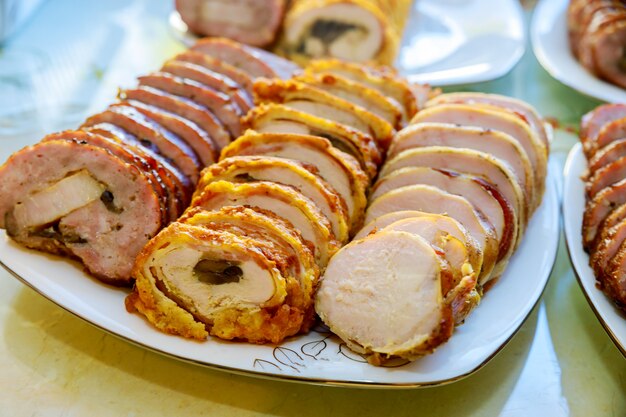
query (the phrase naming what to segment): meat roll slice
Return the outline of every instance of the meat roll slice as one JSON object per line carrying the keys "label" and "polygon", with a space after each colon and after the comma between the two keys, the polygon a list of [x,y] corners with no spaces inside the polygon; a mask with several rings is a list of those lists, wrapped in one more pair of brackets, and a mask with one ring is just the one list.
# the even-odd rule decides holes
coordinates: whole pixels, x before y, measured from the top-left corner
{"label": "meat roll slice", "polygon": [[194,80],[229,96],[244,115],[254,106],[251,98],[241,87],[228,77],[199,65],[184,61],[178,61],[175,59],[166,62],[162,68],[161,71],[175,75],[184,78]]}
{"label": "meat roll slice", "polygon": [[267,104],[255,107],[242,121],[246,127],[262,133],[288,133],[318,136],[328,139],[334,147],[352,156],[358,160],[363,170],[368,173],[371,178],[375,177],[378,171],[378,167],[383,159],[373,138],[349,126],[339,123],[279,104]]}
{"label": "meat roll slice", "polygon": [[148,178],[135,165],[127,163],[107,150],[78,141],[50,140],[25,148],[11,156],[0,169],[0,227],[6,229],[8,235],[24,246],[47,252],[65,255],[80,259],[90,273],[103,281],[117,285],[126,285],[131,282],[130,273],[135,257],[147,242],[163,226],[160,200]]}
{"label": "meat roll slice", "polygon": [[90,117],[83,123],[82,127],[89,127],[101,123],[110,123],[119,126],[139,139],[141,144],[146,148],[150,149],[168,159],[183,173],[188,176],[193,184],[197,183],[201,164],[192,148],[177,136],[167,130],[151,119],[145,116],[136,109],[128,105],[116,105],[102,112]]}
{"label": "meat roll slice", "polygon": [[203,171],[203,175],[199,183],[197,192],[200,193],[209,183],[221,180],[240,183],[259,181],[269,181],[290,186],[294,188],[312,201],[322,212],[331,223],[333,233],[339,242],[344,243],[348,240],[349,231],[348,226],[349,219],[346,205],[340,195],[327,183],[318,176],[317,168],[298,161],[275,157],[263,156],[237,156],[224,159]]}
{"label": "meat roll slice", "polygon": [[252,100],[252,93],[253,79],[249,74],[224,61],[208,55],[192,50],[187,50],[173,57],[176,61],[185,62],[189,62],[201,66],[210,70],[224,75],[229,78],[243,88],[247,94],[249,99]]}
{"label": "meat roll slice", "polygon": [[180,15],[191,31],[204,36],[223,36],[246,44],[263,47],[273,43],[283,18],[286,6],[286,0],[238,1],[210,0],[176,0],[176,8]]}
{"label": "meat roll slice", "polygon": [[602,128],[608,123],[619,119],[626,118],[626,104],[605,104],[594,109],[583,116],[581,120],[580,137],[586,155],[588,159],[593,156],[598,149],[595,140]]}
{"label": "meat roll slice", "polygon": [[409,126],[395,136],[388,154],[388,158],[392,158],[399,153],[407,149],[430,146],[442,146],[472,149],[490,154],[506,163],[517,178],[519,184],[528,200],[532,201],[535,193],[534,186],[534,174],[532,166],[526,152],[516,140],[509,135],[500,131],[476,127],[460,126],[447,123],[433,123],[427,122]]}
{"label": "meat roll slice", "polygon": [[306,73],[294,78],[298,81],[314,86],[353,103],[368,110],[384,119],[396,129],[400,129],[403,127],[402,110],[400,106],[396,101],[389,98],[378,91],[361,83],[354,81],[342,76],[330,73],[323,73],[319,74],[311,73]]}
{"label": "meat roll slice", "polygon": [[199,207],[209,210],[217,210],[226,206],[246,206],[268,210],[291,223],[294,227],[310,245],[318,265],[324,266],[337,249],[339,245],[332,232],[332,226],[328,220],[314,203],[302,194],[289,186],[264,181],[237,184],[225,181],[217,181],[207,185],[201,194],[193,200],[192,206]]}
{"label": "meat roll slice", "polygon": [[596,151],[605,147],[610,144],[614,141],[626,138],[626,117],[611,121],[605,124],[596,136],[594,142],[594,146]]}
{"label": "meat roll slice", "polygon": [[468,261],[476,275],[480,274],[482,267],[483,254],[478,244],[463,225],[453,218],[446,215],[440,215],[412,210],[398,211],[385,214],[376,218],[363,227],[355,236],[354,240],[362,239],[371,233],[380,231],[394,223],[409,219],[421,218],[424,217],[433,227],[446,233],[463,243],[467,251]]}
{"label": "meat roll slice", "polygon": [[501,273],[507,263],[514,249],[518,231],[518,222],[512,207],[492,185],[482,178],[445,170],[423,167],[416,167],[397,170],[382,178],[375,185],[370,196],[370,200],[374,201],[379,197],[392,190],[411,185],[423,184],[433,186],[450,193],[466,198],[480,214],[484,216],[494,227],[499,244],[496,273]]}
{"label": "meat roll slice", "polygon": [[437,216],[433,215],[407,219],[395,222],[380,231],[402,231],[417,235],[425,239],[445,261],[443,264],[441,285],[445,303],[451,306],[455,324],[461,324],[469,314],[480,302],[482,289],[477,288],[477,275],[473,270],[469,261],[467,248],[460,240],[450,235],[444,230],[437,227]]}
{"label": "meat roll slice", "polygon": [[[187,98],[181,96],[177,96],[155,88],[144,86],[140,86],[134,89],[125,90],[119,94],[122,100],[134,100],[161,108],[193,122],[210,135],[214,145],[220,149],[227,145],[231,141],[230,135],[220,120],[207,108]],[[209,152],[205,148],[202,152]]]}
{"label": "meat roll slice", "polygon": [[305,301],[312,305],[313,294],[319,275],[319,271],[312,252],[306,245],[300,233],[293,228],[289,223],[269,211],[265,211],[258,208],[254,210],[239,206],[224,207],[218,211],[209,211],[196,207],[189,210],[178,220],[183,223],[193,225],[203,225],[213,230],[228,230],[235,234],[268,240],[275,244],[289,255],[289,267],[290,275],[296,278],[300,284]]}
{"label": "meat roll slice", "polygon": [[626,178],[626,157],[624,157],[603,167],[592,173],[586,183],[586,190],[587,198],[593,198],[599,192],[605,188]]}
{"label": "meat roll slice", "polygon": [[369,363],[380,364],[387,358],[396,356],[413,359],[430,352],[449,339],[455,326],[451,307],[444,302],[441,280],[442,259],[422,237],[406,232],[388,231],[374,234],[345,246],[331,260],[321,280],[320,288],[316,297],[316,311],[321,318],[352,350],[368,355]]}
{"label": "meat roll slice", "polygon": [[445,214],[458,220],[478,243],[483,253],[483,264],[479,281],[482,286],[489,280],[497,277],[491,275],[498,256],[498,242],[493,225],[483,218],[465,198],[445,192],[438,188],[426,185],[413,185],[399,188],[388,192],[371,202],[366,212],[366,222],[369,222],[382,215],[396,211],[414,210],[437,214]]}
{"label": "meat roll slice", "polygon": [[587,251],[591,248],[597,234],[599,226],[615,207],[626,204],[626,178],[605,188],[596,194],[595,197],[587,202],[583,218],[583,246]]}
{"label": "meat roll slice", "polygon": [[537,134],[548,149],[550,148],[550,144],[552,132],[550,125],[544,121],[534,108],[524,101],[509,97],[495,94],[489,94],[474,92],[460,92],[454,93],[440,94],[426,103],[426,107],[430,107],[445,103],[484,104],[502,108],[515,114],[529,125]]}
{"label": "meat roll slice", "polygon": [[236,137],[241,134],[241,130],[240,118],[243,114],[230,97],[205,85],[190,79],[178,77],[164,72],[159,72],[144,76],[138,78],[141,86],[147,86],[162,90],[168,93],[185,97],[196,102],[210,110],[227,128],[232,137]]}
{"label": "meat roll slice", "polygon": [[588,26],[581,43],[581,63],[603,78],[623,88],[626,88],[626,75],[623,64],[624,56],[623,51],[626,40],[626,7],[622,4],[619,9],[604,9],[595,14]]}
{"label": "meat roll slice", "polygon": [[593,270],[601,285],[603,278],[607,276],[606,272],[606,268],[610,261],[618,252],[620,247],[626,238],[626,220],[623,219],[612,227],[602,226],[599,231],[596,245],[590,255],[589,263]]}
{"label": "meat roll slice", "polygon": [[[401,153],[386,163],[381,172],[381,178],[394,171],[408,167],[427,167],[474,175],[482,178],[494,185],[504,198],[513,208],[518,220],[518,236],[522,236],[526,225],[523,192],[518,183],[515,176],[508,167],[499,160],[486,153],[465,149],[432,146],[432,147],[411,149]],[[520,243],[521,239],[517,237],[516,246]]]}
{"label": "meat roll slice", "polygon": [[372,68],[362,65],[338,60],[328,59],[311,61],[306,68],[306,73],[329,73],[338,75],[366,85],[378,91],[382,94],[396,101],[401,107],[403,111],[403,119],[408,121],[414,116],[418,109],[417,101],[414,93],[409,84],[404,80],[386,71],[382,72]]}
{"label": "meat roll slice", "polygon": [[256,133],[248,132],[222,151],[221,159],[238,155],[262,155],[273,156],[296,160],[315,166],[320,176],[342,197],[346,204],[350,215],[350,229],[355,232],[362,224],[364,211],[367,204],[367,189],[369,185],[369,178],[360,168],[357,161],[349,155],[334,148],[328,140],[314,136],[285,134]]}
{"label": "meat roll slice", "polygon": [[612,163],[626,156],[626,139],[621,139],[613,142],[596,152],[595,153],[588,162],[588,169],[589,173],[595,172],[603,167]]}
{"label": "meat roll slice", "polygon": [[[127,99],[121,105],[127,104],[131,106],[147,117],[155,121],[182,139],[190,146],[198,157],[201,164],[204,166],[214,163],[217,159],[218,153],[216,147],[208,133],[202,129],[195,123],[187,119],[176,114],[152,105],[131,99]],[[113,107],[117,106],[120,104],[111,106]]]}
{"label": "meat roll slice", "polygon": [[302,325],[306,312],[300,287],[295,278],[288,274],[288,255],[270,241],[239,236],[225,230],[213,230],[209,227],[174,223],[151,240],[138,257],[132,273],[136,278],[135,290],[126,300],[127,310],[140,312],[156,327],[165,332],[201,340],[206,339],[208,334],[225,339],[241,339],[254,343],[279,342],[286,337],[297,333]]}
{"label": "meat roll slice", "polygon": [[450,123],[496,130],[503,132],[516,139],[525,151],[532,165],[535,174],[534,178],[535,198],[531,201],[532,209],[536,209],[540,204],[545,188],[545,180],[547,173],[547,158],[548,154],[546,146],[542,143],[536,133],[532,131],[528,125],[515,116],[491,106],[483,105],[449,104],[442,104],[421,111],[412,119],[411,123],[429,122]]}
{"label": "meat roll slice", "polygon": [[600,280],[603,292],[614,302],[616,306],[622,310],[626,310],[626,246],[623,241],[615,256],[609,261],[604,274]]}
{"label": "meat roll slice", "polygon": [[213,57],[223,61],[247,73],[253,78],[260,78],[258,77],[289,79],[300,69],[299,66],[292,62],[269,52],[256,48],[237,43],[224,38],[207,38],[199,41],[191,47],[191,51],[196,51]]}
{"label": "meat roll slice", "polygon": [[255,100],[258,104],[265,103],[282,103],[289,107],[340,123],[348,125],[362,132],[375,138],[380,149],[386,150],[395,131],[391,125],[383,119],[363,108],[319,89],[297,81],[267,80],[258,80],[254,86]]}

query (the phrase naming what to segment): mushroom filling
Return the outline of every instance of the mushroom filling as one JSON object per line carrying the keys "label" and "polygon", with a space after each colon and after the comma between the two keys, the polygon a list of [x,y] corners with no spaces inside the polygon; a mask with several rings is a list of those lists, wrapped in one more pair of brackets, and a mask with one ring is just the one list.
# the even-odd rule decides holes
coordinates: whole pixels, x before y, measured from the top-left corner
{"label": "mushroom filling", "polygon": [[243,272],[237,262],[233,262],[221,260],[202,259],[193,267],[193,274],[198,281],[211,285],[218,285],[230,283],[238,283],[243,276]]}
{"label": "mushroom filling", "polygon": [[353,37],[359,38],[367,36],[367,29],[362,26],[350,23],[331,20],[319,19],[312,24],[309,32],[310,36],[303,36],[301,41],[296,48],[296,52],[316,56],[320,56],[329,54],[329,46],[340,38],[349,34]]}
{"label": "mushroom filling", "polygon": [[363,157],[357,148],[353,144],[336,137],[324,132],[311,130],[310,134],[324,138],[330,141],[333,146],[338,149],[350,155],[355,157],[363,165]]}

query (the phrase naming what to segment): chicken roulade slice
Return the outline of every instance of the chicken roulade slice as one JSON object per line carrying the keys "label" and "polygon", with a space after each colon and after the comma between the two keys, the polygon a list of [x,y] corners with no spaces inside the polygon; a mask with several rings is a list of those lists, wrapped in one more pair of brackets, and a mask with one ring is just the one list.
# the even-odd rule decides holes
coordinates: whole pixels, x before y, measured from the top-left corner
{"label": "chicken roulade slice", "polygon": [[403,168],[412,167],[426,167],[470,174],[484,179],[494,186],[512,207],[518,220],[518,237],[515,242],[518,247],[527,223],[525,212],[526,203],[523,196],[523,192],[516,177],[504,163],[488,154],[468,149],[432,146],[423,148],[416,148],[404,151],[386,163],[381,171],[380,177],[383,178],[393,172]]}
{"label": "chicken roulade slice", "polygon": [[294,78],[297,80],[314,86],[369,110],[382,118],[392,125],[396,129],[403,128],[402,109],[398,103],[394,100],[389,98],[378,91],[359,82],[354,81],[342,76],[330,73],[306,73]]}
{"label": "chicken roulade slice", "polygon": [[402,110],[403,114],[403,121],[408,122],[414,116],[418,109],[418,103],[415,95],[407,81],[388,72],[390,71],[378,71],[377,68],[371,68],[363,65],[332,59],[318,60],[311,61],[304,71],[310,74],[324,74],[328,73],[338,75],[363,84],[378,91],[382,94],[398,103]]}
{"label": "chicken roulade slice", "polygon": [[333,233],[338,241],[342,243],[347,242],[349,234],[349,219],[346,205],[340,195],[327,183],[317,175],[317,168],[298,161],[283,158],[266,156],[237,156],[224,159],[204,170],[203,175],[198,185],[198,194],[210,183],[221,180],[244,183],[258,181],[269,181],[290,186],[294,188],[311,200],[322,212],[331,223]]}
{"label": "chicken roulade slice", "polygon": [[207,0],[176,0],[176,8],[184,22],[192,32],[205,36],[222,36],[245,44],[262,47],[267,46],[274,41],[285,12],[286,0],[257,0],[253,1]]}
{"label": "chicken roulade slice", "polygon": [[552,134],[551,126],[543,120],[534,107],[523,101],[511,97],[500,95],[475,92],[459,92],[455,93],[440,94],[426,103],[426,107],[430,107],[445,103],[485,104],[505,109],[515,114],[529,125],[537,134],[545,145],[549,150]]}
{"label": "chicken roulade slice", "polygon": [[342,197],[346,204],[350,218],[350,231],[355,231],[361,226],[367,201],[367,189],[369,185],[369,178],[359,166],[357,161],[349,155],[334,148],[328,140],[319,137],[304,135],[261,133],[248,132],[222,151],[221,159],[239,155],[262,155],[273,156],[296,160],[316,167],[319,175]]}
{"label": "chicken roulade slice", "polygon": [[479,279],[479,284],[484,285],[487,281],[498,277],[491,275],[498,257],[498,242],[493,225],[481,216],[467,199],[454,195],[432,186],[419,184],[403,187],[389,191],[370,203],[366,213],[366,223],[385,214],[397,211],[414,210],[430,213],[448,215],[461,223],[479,245],[483,253],[483,265]]}
{"label": "chicken roulade slice", "polygon": [[597,193],[591,200],[587,201],[583,218],[583,245],[586,250],[590,249],[595,241],[599,226],[610,213],[617,207],[626,204],[626,179],[613,184]]}
{"label": "chicken roulade slice", "polygon": [[454,321],[451,306],[445,303],[441,281],[442,259],[424,239],[414,234],[398,231],[384,231],[352,242],[340,250],[331,260],[322,278],[316,297],[316,311],[325,324],[353,350],[368,355],[369,363],[380,364],[390,357],[400,357],[412,360],[430,352],[448,340],[454,330]]}
{"label": "chicken roulade slice", "polygon": [[334,147],[349,154],[358,160],[361,166],[372,178],[376,176],[380,164],[382,160],[381,155],[373,138],[349,126],[312,115],[308,113],[279,104],[264,104],[256,107],[245,116],[243,122],[246,127],[262,133],[288,133],[318,136],[328,139]]}
{"label": "chicken roulade slice", "polygon": [[42,251],[69,256],[80,259],[90,273],[103,281],[117,285],[129,285],[132,265],[135,257],[151,237],[162,227],[162,208],[158,196],[148,178],[134,165],[125,162],[105,149],[78,141],[50,140],[25,148],[11,156],[0,169],[0,228],[7,229],[7,234],[22,245]]}
{"label": "chicken roulade slice", "polygon": [[325,266],[330,258],[336,251],[339,245],[332,232],[332,227],[329,221],[315,204],[301,193],[291,187],[271,182],[261,181],[250,183],[233,183],[226,181],[216,181],[207,185],[199,196],[192,201],[192,207],[201,207],[208,210],[217,210],[226,206],[246,206],[270,211],[289,222],[302,236],[311,247],[318,265]]}
{"label": "chicken roulade slice", "polygon": [[162,72],[156,72],[145,76],[138,77],[140,86],[147,86],[162,90],[168,93],[188,98],[209,109],[223,124],[227,129],[232,137],[238,137],[242,132],[240,118],[243,114],[234,101],[227,95],[213,89],[206,85],[190,79],[178,77],[168,73]]}
{"label": "chicken roulade slice", "polygon": [[136,279],[135,290],[126,298],[126,306],[129,311],[138,311],[161,331],[203,341],[209,334],[224,339],[240,339],[255,343],[278,342],[299,331],[307,314],[303,307],[300,285],[288,273],[288,255],[268,240],[255,239],[239,235],[223,230],[213,230],[207,225],[196,226],[174,222],[149,242],[138,257],[133,270],[133,275]]}
{"label": "chicken roulade slice", "polygon": [[525,151],[517,141],[509,135],[500,131],[477,127],[461,126],[445,123],[436,123],[426,122],[409,126],[398,133],[394,138],[387,157],[392,158],[399,153],[408,149],[431,146],[442,146],[471,149],[490,154],[506,163],[518,180],[520,186],[525,193],[525,198],[532,202],[535,192],[534,186],[535,182],[533,168]]}
{"label": "chicken roulade slice", "polygon": [[203,225],[214,230],[228,230],[235,234],[243,234],[249,237],[268,240],[275,244],[289,255],[289,274],[296,278],[300,284],[305,301],[312,301],[315,287],[320,274],[312,252],[306,245],[300,233],[287,222],[269,211],[257,208],[253,209],[239,206],[224,207],[218,211],[207,211],[198,207],[191,208],[180,218],[179,222],[198,226]]}
{"label": "chicken roulade slice", "polygon": [[374,201],[389,191],[406,186],[421,184],[433,186],[450,193],[466,198],[474,207],[480,213],[494,226],[496,236],[499,242],[498,261],[496,268],[496,274],[499,265],[506,265],[516,245],[518,222],[513,209],[506,199],[488,182],[482,178],[445,170],[425,167],[413,167],[400,169],[379,180],[372,189],[370,200]]}
{"label": "chicken roulade slice", "polygon": [[[173,113],[194,123],[206,132],[210,136],[212,143],[212,147],[217,147],[219,150],[231,141],[230,135],[220,120],[207,108],[185,97],[173,95],[161,90],[150,87],[142,86],[138,86],[137,88],[120,91],[119,98],[122,100],[133,100],[157,107]],[[204,148],[196,151],[201,154],[210,154],[210,147],[207,143]]]}
{"label": "chicken roulade slice", "polygon": [[245,72],[251,77],[255,79],[260,77],[288,79],[292,77],[300,68],[297,64],[261,49],[245,45],[223,38],[206,38],[200,40],[190,48],[192,51],[196,51],[210,56],[225,62]]}
{"label": "chicken roulade slice", "polygon": [[255,100],[256,104],[269,103],[281,103],[288,107],[353,127],[365,134],[373,136],[381,150],[387,149],[395,131],[392,125],[383,119],[364,108],[320,89],[297,81],[267,80],[258,80],[254,85]]}
{"label": "chicken roulade slice", "polygon": [[508,112],[493,106],[481,104],[441,104],[421,111],[412,119],[411,123],[429,122],[448,123],[485,128],[504,132],[517,140],[526,153],[535,173],[534,179],[535,197],[531,202],[533,211],[540,205],[545,188],[545,180],[547,173],[547,164],[548,150],[546,146],[528,124]]}

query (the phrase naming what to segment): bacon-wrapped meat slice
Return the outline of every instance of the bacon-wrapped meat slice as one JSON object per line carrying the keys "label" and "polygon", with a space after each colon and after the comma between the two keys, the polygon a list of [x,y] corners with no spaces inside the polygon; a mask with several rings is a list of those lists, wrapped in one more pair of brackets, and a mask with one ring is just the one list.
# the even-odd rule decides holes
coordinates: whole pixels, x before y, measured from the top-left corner
{"label": "bacon-wrapped meat slice", "polygon": [[367,204],[367,189],[369,185],[369,178],[360,168],[357,161],[349,155],[334,148],[328,140],[319,137],[304,135],[261,133],[248,132],[222,151],[221,159],[239,155],[265,155],[297,160],[316,167],[320,176],[342,197],[347,206],[350,217],[351,231],[356,231],[362,224],[364,211]]}
{"label": "bacon-wrapped meat slice", "polygon": [[328,139],[334,147],[352,156],[358,160],[362,169],[368,173],[371,178],[375,177],[382,159],[376,143],[372,137],[344,124],[333,121],[279,104],[265,104],[256,107],[246,115],[242,122],[246,127],[262,133],[288,133],[318,136]]}
{"label": "bacon-wrapped meat slice", "polygon": [[268,181],[291,186],[308,198],[317,206],[331,223],[333,233],[339,242],[344,243],[348,240],[349,231],[348,226],[349,219],[346,205],[340,195],[327,183],[318,176],[318,171],[316,167],[298,161],[282,158],[266,156],[237,156],[224,159],[217,163],[206,168],[198,185],[198,194],[210,183],[221,180],[240,183],[259,181]]}
{"label": "bacon-wrapped meat slice", "polygon": [[298,191],[288,186],[265,181],[261,181],[250,183],[233,183],[226,181],[217,181],[208,184],[203,190],[192,202],[192,206],[199,207],[209,210],[217,210],[226,206],[248,206],[252,208],[256,207],[270,211],[289,222],[298,231],[311,247],[319,266],[327,265],[328,259],[336,252],[339,245],[332,232],[332,227],[329,221],[312,201]]}
{"label": "bacon-wrapped meat slice", "polygon": [[580,137],[586,155],[588,159],[593,156],[598,149],[596,142],[597,136],[604,126],[610,122],[620,119],[626,118],[626,104],[606,104],[598,107],[584,115],[581,120]]}
{"label": "bacon-wrapped meat slice", "polygon": [[258,80],[254,85],[255,100],[256,104],[267,103],[281,103],[289,107],[323,118],[351,126],[367,135],[371,135],[377,142],[380,150],[386,150],[395,131],[393,127],[383,119],[364,108],[322,90],[300,82],[291,80],[287,81],[277,80]]}
{"label": "bacon-wrapped meat slice", "polygon": [[588,198],[592,198],[605,188],[620,181],[626,177],[626,157],[623,157],[591,173],[586,183],[586,193]]}
{"label": "bacon-wrapped meat slice", "polygon": [[281,0],[176,0],[176,8],[182,19],[191,31],[204,36],[222,36],[246,44],[263,47],[273,43],[283,18],[287,1]]}
{"label": "bacon-wrapped meat slice", "polygon": [[626,157],[626,139],[621,139],[613,142],[596,152],[588,161],[588,171],[591,173],[624,157]]}
{"label": "bacon-wrapped meat slice", "polygon": [[300,330],[306,319],[310,320],[309,303],[298,282],[289,272],[289,254],[271,241],[259,236],[253,238],[233,233],[226,228],[213,229],[211,224],[201,225],[173,223],[151,240],[138,257],[133,270],[136,281],[135,291],[126,299],[127,310],[141,312],[156,328],[169,333],[202,340],[210,334],[225,339],[240,339],[255,343],[278,342]]}
{"label": "bacon-wrapped meat slice", "polygon": [[346,245],[331,260],[321,280],[320,288],[316,297],[316,311],[323,321],[354,350],[367,355],[370,363],[380,364],[390,357],[413,359],[430,352],[450,338],[454,327],[452,307],[445,302],[442,287],[442,272],[444,260],[426,240],[418,235],[402,231],[382,231]]}
{"label": "bacon-wrapped meat slice", "polygon": [[253,78],[260,78],[258,77],[289,79],[300,69],[298,65],[274,54],[257,48],[237,43],[224,38],[206,38],[199,41],[191,47],[192,51],[200,52],[223,61],[243,71]]}
{"label": "bacon-wrapped meat slice", "polygon": [[14,154],[0,169],[0,227],[6,229],[9,236],[25,246],[47,252],[79,258],[91,274],[104,281],[118,285],[130,284],[130,274],[134,258],[151,237],[163,226],[162,208],[159,196],[147,176],[142,173],[136,165],[125,162],[108,150],[79,141],[49,140],[24,149]]}
{"label": "bacon-wrapped meat slice", "polygon": [[596,238],[599,226],[615,207],[626,204],[626,179],[613,184],[599,192],[591,199],[587,202],[583,218],[583,246],[587,251],[592,247],[593,243]]}

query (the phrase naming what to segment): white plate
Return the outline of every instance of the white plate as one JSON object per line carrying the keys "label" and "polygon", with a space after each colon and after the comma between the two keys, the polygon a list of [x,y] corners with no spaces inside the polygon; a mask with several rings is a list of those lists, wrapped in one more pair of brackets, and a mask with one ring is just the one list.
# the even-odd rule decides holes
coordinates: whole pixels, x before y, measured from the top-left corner
{"label": "white plate", "polygon": [[426,386],[455,381],[474,372],[485,364],[502,348],[521,326],[540,297],[550,275],[557,251],[559,231],[559,208],[553,171],[548,179],[547,190],[543,203],[531,221],[523,241],[505,273],[463,325],[458,328],[449,342],[432,354],[412,363],[396,362],[385,368],[378,368],[365,363],[364,359],[350,351],[323,328],[319,328],[307,335],[292,338],[278,347],[226,342],[212,339],[202,343],[164,334],[154,329],[140,315],[127,313],[124,307],[126,291],[106,286],[84,274],[78,264],[22,248],[8,239],[4,233],[0,234],[0,263],[18,279],[58,305],[100,328],[129,341],[161,353],[202,365],[259,376],[345,385],[392,386]]}
{"label": "white plate", "polygon": [[580,179],[587,167],[587,162],[582,150],[582,146],[578,143],[570,152],[564,170],[565,179],[563,197],[563,205],[564,227],[569,255],[579,282],[588,301],[599,320],[620,351],[626,356],[626,316],[617,309],[610,300],[595,286],[596,280],[593,271],[590,267],[588,254],[583,250],[582,241],[582,225],[585,202],[584,182]]}
{"label": "white plate", "polygon": [[543,67],[556,79],[562,83],[586,95],[609,102],[626,102],[626,91],[610,83],[603,81],[586,70],[576,59],[571,52],[568,37],[566,16],[569,0],[541,0],[535,10],[531,27],[531,39],[535,55]]}
{"label": "white plate", "polygon": [[[523,13],[518,0],[416,0],[406,27],[399,57],[395,66],[413,82],[428,83],[437,86],[455,85],[486,81],[498,78],[508,73],[520,59],[525,49],[525,37]],[[187,27],[176,11],[170,15],[170,25],[175,33],[186,45],[191,45],[198,38],[187,31]]]}

